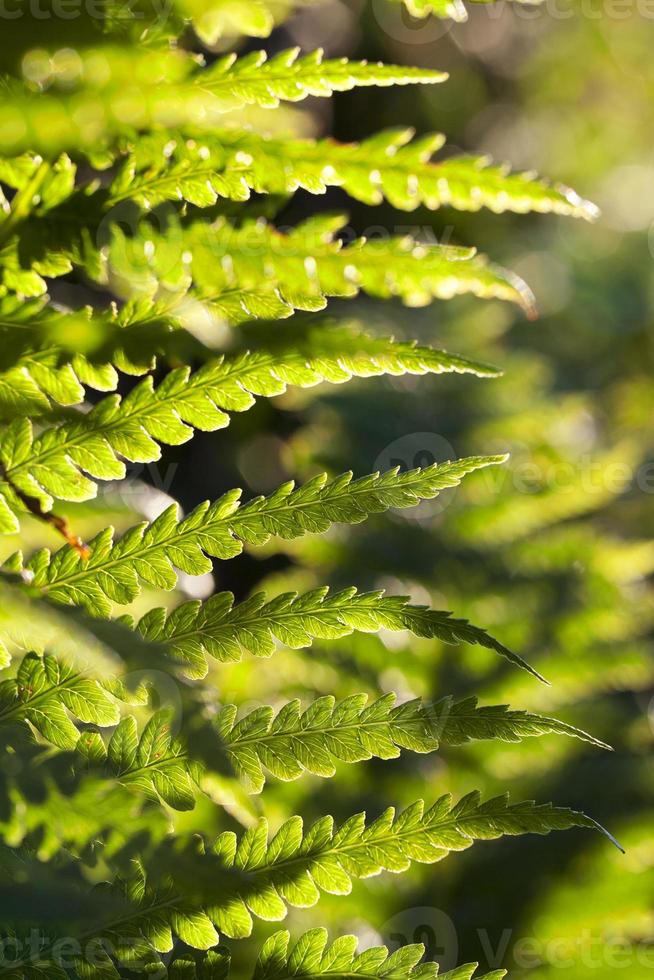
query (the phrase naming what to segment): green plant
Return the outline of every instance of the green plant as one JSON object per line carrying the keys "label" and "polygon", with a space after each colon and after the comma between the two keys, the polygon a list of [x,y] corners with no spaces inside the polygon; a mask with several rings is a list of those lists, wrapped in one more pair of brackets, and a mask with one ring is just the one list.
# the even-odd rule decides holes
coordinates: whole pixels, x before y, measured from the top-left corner
{"label": "green plant", "polygon": [[[322,894],[346,895],[356,879],[437,861],[482,839],[599,825],[575,809],[467,795],[345,820],[286,818],[270,833],[267,817],[238,802],[261,791],[268,776],[288,782],[308,773],[331,778],[339,765],[487,739],[513,742],[550,733],[605,745],[557,719],[446,695],[434,704],[356,693],[246,710],[219,703],[220,665],[324,641],[384,629],[483,647],[543,681],[529,664],[482,628],[398,596],[324,589],[236,600],[228,591],[186,602],[177,575],[199,576],[248,549],[365,521],[369,516],[431,500],[475,471],[504,462],[501,455],[475,456],[400,472],[315,477],[243,503],[237,489],[182,516],[174,503],[149,521],[106,527],[85,541],[78,523],[102,520],[89,506],[101,482],[126,479],[126,464],[158,461],[165,447],[223,428],[261,397],[354,377],[455,372],[489,379],[500,372],[462,355],[370,334],[359,325],[312,318],[289,331],[278,324],[298,310],[318,314],[332,297],[396,297],[413,307],[465,293],[513,302],[532,315],[534,299],[522,280],[468,249],[398,237],[344,242],[342,215],[320,214],[282,232],[270,220],[298,188],[317,195],[334,185],[368,205],[386,199],[396,208],[539,211],[592,219],[596,209],[568,189],[466,157],[432,161],[442,137],[390,130],[354,146],[281,136],[276,114],[257,112],[363,85],[432,84],[445,80],[441,72],[300,55],[295,50],[203,61],[194,51],[230,33],[265,34],[286,5],[179,1],[163,20],[146,1],[136,6],[143,19],[121,19],[119,3],[107,3],[100,22],[81,23],[75,48],[36,49],[29,21],[18,21],[0,99],[0,179],[5,207],[0,229],[2,368],[0,379],[0,529],[27,536],[40,526],[66,539],[57,551],[15,552],[3,565],[1,630],[5,677],[0,689],[0,718],[6,755],[3,871],[14,887],[13,920],[5,926],[18,954],[0,967],[3,977],[225,976],[230,953],[219,941],[250,937],[256,920],[280,922],[291,908],[313,907]],[[264,944],[253,977],[435,977],[418,946],[356,952],[356,940],[313,929],[288,948],[288,933],[278,932]],[[264,321],[252,350],[216,353],[221,331],[255,319]],[[177,679],[178,712],[153,705],[147,680],[155,669]],[[211,814],[198,839],[182,815],[198,805]],[[186,47],[176,41],[191,18],[198,32]],[[422,4],[414,12],[452,13],[451,5]],[[470,978],[476,967],[466,965],[446,977]],[[63,309],[62,279],[75,297]],[[92,289],[93,305],[82,307],[83,288]]]}

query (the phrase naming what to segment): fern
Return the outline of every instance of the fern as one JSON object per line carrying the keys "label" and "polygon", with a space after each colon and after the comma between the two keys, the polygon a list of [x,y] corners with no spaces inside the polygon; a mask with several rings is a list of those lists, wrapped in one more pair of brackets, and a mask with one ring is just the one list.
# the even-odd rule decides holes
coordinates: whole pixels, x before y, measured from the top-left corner
{"label": "fern", "polygon": [[[317,903],[322,892],[338,895],[349,894],[353,879],[372,877],[382,871],[405,872],[413,862],[433,864],[480,841],[531,833],[543,835],[575,827],[598,829],[596,824],[581,813],[548,805],[538,807],[531,803],[510,804],[505,796],[481,803],[479,793],[471,793],[454,805],[451,796],[442,797],[428,810],[420,800],[398,814],[391,807],[370,824],[362,812],[335,829],[332,818],[322,817],[305,832],[300,817],[290,818],[270,840],[265,818],[238,838],[231,831],[220,835],[205,854],[203,848],[172,854],[169,848],[154,854],[149,863],[156,872],[156,885],[140,867],[125,881],[116,883],[124,903],[117,926],[98,923],[92,934],[108,943],[118,961],[133,955],[135,948],[152,961],[158,953],[171,951],[174,933],[191,947],[202,950],[216,946],[221,934],[231,939],[250,936],[254,917],[274,922],[286,918],[288,907],[307,908]],[[178,893],[170,874],[185,882],[195,879],[195,897],[190,901]],[[216,884],[221,886],[222,897],[216,898]]]}
{"label": "fern", "polygon": [[38,97],[24,90],[0,92],[0,110],[7,122],[0,135],[0,152],[9,155],[27,150],[51,152],[70,147],[97,152],[99,141],[106,141],[130,129],[146,130],[160,126],[210,127],[225,113],[246,104],[275,109],[281,101],[296,102],[311,96],[325,97],[360,86],[379,86],[438,83],[447,79],[445,72],[340,59],[324,59],[320,50],[302,56],[296,47],[268,58],[262,50],[238,58],[231,54],[217,60],[210,68],[199,68],[194,58],[180,51],[144,50],[138,53],[107,46],[100,50],[86,50],[80,58],[74,78],[62,79],[52,61],[47,67],[40,81],[55,88]]}
{"label": "fern", "polygon": [[293,48],[269,58],[264,51],[254,52],[238,59],[235,55],[226,56],[206,71],[195,75],[194,82],[203,89],[228,100],[229,108],[244,104],[255,104],[268,108],[276,108],[281,100],[296,101],[312,96],[328,96],[337,91],[347,91],[357,86],[386,86],[400,84],[431,84],[444,81],[447,77],[445,73],[431,70],[352,61],[345,58],[324,60],[321,49],[300,57],[300,48]]}
{"label": "fern", "polygon": [[[210,226],[197,223],[183,229],[170,228],[173,249],[147,225],[140,236],[129,241],[117,234],[107,262],[108,276],[126,280],[137,272],[141,281],[189,283],[189,272],[197,288],[198,297],[223,318],[237,322],[254,317],[279,318],[297,309],[313,312],[324,309],[327,297],[354,297],[361,291],[378,298],[400,297],[408,306],[424,306],[436,298],[447,299],[467,292],[482,298],[497,298],[516,303],[532,314],[534,305],[530,290],[518,277],[487,262],[472,249],[420,243],[407,236],[368,241],[359,238],[345,248],[335,235],[345,222],[342,215],[325,215],[306,221],[285,234],[260,221],[237,227],[223,219]],[[190,271],[183,260],[191,255]]]}
{"label": "fern", "polygon": [[[328,931],[318,928],[305,933],[289,951],[290,933],[283,931],[273,934],[266,942],[260,953],[253,976],[253,980],[277,980],[288,977],[303,977],[310,978],[324,976],[343,978],[355,975],[390,978],[394,980],[408,980],[412,978],[430,980],[438,976],[443,980],[471,980],[477,969],[477,964],[469,964],[458,969],[453,973],[440,974],[436,963],[420,963],[424,953],[424,946],[417,944],[403,947],[390,955],[384,946],[374,947],[357,954],[358,941],[355,936],[341,936],[328,946]],[[499,969],[477,980],[499,980],[507,972]]]}
{"label": "fern", "polygon": [[[505,462],[502,452],[361,476],[320,474],[242,503],[240,490],[206,489],[215,502],[160,505],[143,484],[129,501],[98,493],[101,480],[121,487],[129,463],[153,463],[200,432],[217,433],[262,397],[384,375],[407,398],[414,379],[429,374],[496,378],[501,372],[470,356],[378,332],[370,307],[358,306],[363,326],[315,319],[331,299],[397,299],[410,308],[465,295],[516,304],[533,317],[535,301],[524,281],[469,247],[432,242],[430,234],[354,237],[342,216],[299,206],[293,227],[284,227],[282,209],[298,189],[320,197],[333,187],[364,205],[546,214],[593,220],[596,208],[565,186],[473,156],[436,157],[444,137],[390,128],[354,144],[308,138],[289,105],[362,87],[431,86],[447,79],[440,70],[322,56],[322,51],[229,51],[235,36],[265,37],[298,5],[292,0],[174,0],[164,18],[154,0],[136,0],[132,18],[113,0],[95,17],[87,13],[64,34],[31,11],[8,29],[0,109],[0,533],[19,536],[0,578],[0,729],[6,744],[0,800],[0,877],[16,887],[4,932],[18,947],[14,962],[0,964],[0,977],[96,980],[139,975],[228,979],[231,951],[220,940],[248,938],[256,920],[281,921],[290,908],[309,909],[325,894],[348,895],[354,880],[433,864],[484,839],[580,828],[606,831],[584,812],[554,805],[445,794],[428,810],[421,801],[374,817],[326,817],[309,778],[291,797],[280,784],[305,776],[337,777],[341,763],[358,764],[357,796],[364,796],[367,761],[459,750],[468,768],[478,741],[491,760],[494,748],[553,734],[572,744],[609,747],[577,726],[537,712],[478,702],[471,681],[507,684],[507,663],[542,681],[539,671],[483,627],[380,588],[380,568],[361,592],[343,567],[332,591],[288,553],[266,590],[252,591],[230,559],[316,534],[430,500],[476,471]],[[361,976],[416,980],[439,975],[418,945],[357,951],[357,940],[312,927],[291,947],[288,932],[275,932],[246,973],[254,980]],[[469,550],[498,537],[511,544],[524,532],[579,512],[579,500],[524,499],[508,513],[477,480],[473,502],[444,523]],[[423,655],[431,673],[436,644],[462,645],[438,700],[428,698],[433,677],[412,683],[411,670]],[[412,16],[467,16],[460,0],[413,0],[404,4]],[[399,632],[428,642],[395,658],[405,674],[389,665],[389,649]],[[413,799],[410,757],[400,762],[398,800]],[[388,643],[364,663],[365,636],[374,632]],[[78,936],[76,952],[63,961],[57,937]],[[279,323],[297,311],[309,314],[291,334]],[[472,980],[475,964],[442,975],[444,980]],[[290,393],[289,432],[305,409]],[[215,560],[217,576],[234,576],[224,591],[211,591]],[[384,782],[371,791],[370,811],[383,807]],[[500,623],[492,602],[470,612]],[[506,636],[531,651],[526,628]],[[479,572],[468,549],[465,576],[475,582]],[[452,413],[466,413],[469,402],[453,394]],[[265,786],[269,776],[278,781],[271,811]],[[260,426],[251,412],[235,438]],[[322,656],[331,642],[349,658]]]}
{"label": "fern", "polygon": [[23,657],[16,679],[4,680],[0,686],[0,727],[21,720],[28,720],[44,738],[63,749],[74,748],[79,738],[79,731],[68,715],[66,709],[80,721],[105,726],[115,725],[120,717],[117,704],[98,682],[65,666],[51,656],[41,658],[33,653]]}
{"label": "fern", "polygon": [[138,630],[147,640],[165,644],[175,657],[183,661],[192,677],[204,677],[207,671],[207,654],[223,662],[240,660],[244,651],[259,657],[269,657],[275,652],[277,640],[294,650],[309,646],[314,639],[335,639],[350,635],[355,631],[406,630],[417,636],[436,638],[446,643],[467,642],[489,648],[516,665],[533,672],[526,662],[482,630],[465,621],[453,619],[450,613],[409,605],[406,597],[384,596],[382,592],[358,593],[355,586],[330,596],[327,587],[299,596],[294,593],[283,594],[267,602],[265,594],[257,594],[237,606],[231,593],[219,593],[204,603],[193,601],[182,604],[167,617],[164,609],[152,609],[138,622]]}
{"label": "fern", "polygon": [[[494,370],[445,352],[368,338],[354,339],[353,343],[346,338],[332,347],[318,340],[306,353],[291,350],[288,354],[244,354],[233,360],[217,360],[192,375],[188,367],[172,371],[155,391],[150,375],[123,400],[110,395],[77,421],[46,430],[34,439],[29,422],[15,422],[8,426],[0,444],[0,457],[8,487],[41,499],[45,506],[52,507],[52,495],[64,500],[84,500],[95,495],[95,485],[82,474],[102,479],[122,479],[126,471],[119,455],[131,461],[147,462],[160,458],[159,442],[178,446],[192,437],[194,428],[212,432],[229,424],[229,417],[224,410],[243,411],[253,406],[255,393],[268,396],[283,393],[289,383],[307,388],[325,380],[342,383],[355,375],[456,372],[492,376]],[[32,380],[23,368],[25,382]],[[39,390],[33,381],[29,391]]]}
{"label": "fern", "polygon": [[212,564],[208,556],[225,560],[241,553],[244,544],[263,545],[274,535],[289,539],[327,530],[334,523],[358,524],[374,513],[382,513],[392,507],[411,507],[426,499],[432,499],[446,488],[458,485],[463,477],[474,470],[503,462],[504,457],[473,457],[405,472],[394,469],[384,474],[376,473],[353,481],[351,472],[329,481],[324,473],[295,490],[293,483],[282,485],[275,493],[240,504],[240,491],[231,491],[213,503],[204,502],[179,521],[176,505],[172,505],[150,524],[138,524],[114,544],[112,528],[107,528],[82,551],[64,547],[52,557],[46,549],[37,553],[23,566],[20,555],[8,560],[9,571],[24,570],[31,584],[54,599],[80,604],[104,616],[110,611],[109,599],[122,604],[131,603],[140,591],[139,580],[168,591],[178,584],[174,566],[193,576],[211,571]]}
{"label": "fern", "polygon": [[154,714],[139,737],[135,720],[131,717],[124,718],[116,728],[105,751],[103,742],[97,738],[86,748],[87,754],[93,754],[96,761],[104,761],[106,750],[106,757],[122,783],[135,788],[147,797],[161,799],[177,810],[193,809],[195,801],[194,785],[198,777],[197,767],[186,758],[183,746],[170,737],[168,720],[165,715]]}
{"label": "fern", "polygon": [[443,205],[474,211],[486,206],[495,211],[540,211],[593,219],[598,210],[566,187],[551,186],[530,174],[510,174],[506,167],[492,167],[485,157],[455,157],[433,164],[430,157],[443,146],[444,136],[432,133],[412,142],[413,130],[402,129],[385,131],[358,144],[338,144],[332,140],[292,141],[226,129],[202,140],[155,139],[135,146],[111,186],[109,202],[113,207],[126,200],[134,200],[147,209],[165,201],[182,199],[201,208],[213,205],[220,197],[245,202],[252,191],[269,194],[289,194],[301,188],[313,194],[324,194],[329,186],[341,186],[352,198],[373,206],[385,199],[401,210],[412,211],[421,204],[433,210]]}
{"label": "fern", "polygon": [[[455,702],[450,696],[433,705],[414,701],[394,707],[395,695],[388,695],[366,706],[367,696],[361,693],[336,704],[332,697],[320,698],[301,713],[299,700],[290,702],[277,713],[269,706],[256,709],[237,722],[237,705],[224,706],[213,723],[217,737],[208,743],[207,752],[216,759],[223,749],[227,762],[251,793],[260,793],[265,783],[264,767],[279,779],[293,780],[306,771],[325,777],[335,775],[334,760],[355,763],[375,757],[385,759],[398,757],[401,748],[420,753],[435,752],[441,744],[459,745],[471,740],[497,738],[508,742],[546,734],[568,735],[607,749],[593,737],[558,720],[523,712],[511,712],[504,706],[478,708],[474,697]],[[202,788],[204,767],[181,740],[171,736],[171,713],[163,709],[152,714],[140,735],[135,717],[121,716],[116,699],[142,702],[144,692],[129,692],[118,679],[102,684],[84,671],[75,671],[53,656],[24,655],[15,678],[4,680],[1,691],[0,727],[28,722],[50,745],[63,750],[77,749],[105,777],[140,793],[146,800],[163,801],[176,810],[193,809],[198,788]],[[114,729],[108,740],[95,730],[78,728],[81,722]]]}
{"label": "fern", "polygon": [[496,839],[504,835],[541,834],[578,827],[597,829],[597,825],[584,815],[568,809],[530,803],[510,804],[506,795],[482,803],[478,793],[472,792],[455,804],[450,796],[443,796],[427,810],[421,800],[398,813],[391,807],[371,823],[367,823],[365,813],[358,813],[336,828],[332,817],[322,817],[305,831],[300,817],[291,818],[269,839],[267,820],[263,819],[239,838],[227,831],[214,842],[213,851],[226,868],[234,868],[251,876],[252,883],[234,892],[225,902],[212,909],[212,918],[219,931],[232,938],[248,936],[252,929],[252,916],[270,921],[285,919],[288,906],[303,908],[310,907],[318,901],[322,892],[338,895],[349,894],[353,879],[372,877],[383,871],[398,873],[407,871],[413,861],[432,865],[452,853],[467,849],[477,841]]}
{"label": "fern", "polygon": [[276,715],[271,707],[258,708],[237,722],[237,707],[232,705],[223,708],[215,724],[226,746],[229,760],[253,792],[261,792],[265,782],[264,768],[280,779],[293,780],[306,771],[322,777],[330,777],[336,774],[335,761],[354,763],[372,758],[389,759],[399,756],[401,747],[419,753],[435,752],[441,744],[458,745],[475,738],[499,739],[505,741],[520,741],[523,737],[558,732],[598,743],[591,737],[559,722],[522,712],[510,712],[503,707],[478,708],[474,697],[455,703],[450,698],[430,706],[414,700],[394,707],[395,695],[391,694],[367,705],[367,695],[354,695],[336,704],[332,696],[317,700],[301,713],[299,700],[288,703]]}

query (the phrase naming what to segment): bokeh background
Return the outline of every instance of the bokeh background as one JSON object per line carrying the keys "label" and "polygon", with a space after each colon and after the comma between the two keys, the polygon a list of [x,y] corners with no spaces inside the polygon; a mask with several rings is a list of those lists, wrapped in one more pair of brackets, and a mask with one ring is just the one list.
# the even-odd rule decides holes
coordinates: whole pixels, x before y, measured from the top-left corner
{"label": "bokeh background", "polygon": [[[364,944],[425,941],[429,954],[451,969],[457,961],[508,968],[512,977],[634,980],[654,976],[654,10],[639,2],[474,6],[467,24],[411,20],[398,3],[314,3],[296,14],[265,43],[270,50],[322,45],[329,53],[448,69],[447,85],[422,90],[366,89],[292,110],[284,115],[283,126],[343,140],[360,139],[388,125],[446,132],[451,147],[534,169],[573,186],[603,208],[594,226],[548,216],[398,212],[349,204],[337,189],[322,199],[300,194],[282,205],[279,220],[286,224],[322,209],[349,210],[351,229],[367,234],[407,230],[427,241],[477,242],[492,257],[520,273],[536,292],[541,317],[533,324],[503,305],[462,298],[420,310],[363,299],[330,305],[330,315],[355,320],[381,335],[415,338],[490,362],[504,368],[504,378],[371,379],[264,400],[226,430],[167,451],[158,466],[134,470],[128,486],[107,488],[77,527],[114,522],[119,528],[134,522],[134,511],[153,515],[172,494],[186,508],[239,484],[250,496],[325,468],[359,474],[398,463],[408,467],[467,453],[511,452],[504,470],[469,478],[464,487],[414,511],[385,515],[359,527],[271,547],[216,568],[213,578],[186,582],[189,596],[228,588],[242,598],[262,587],[271,592],[355,584],[362,589],[387,588],[489,627],[496,636],[525,656],[551,680],[549,689],[477,648],[448,648],[402,635],[352,637],[214,671],[213,682],[221,702],[278,703],[332,693],[397,691],[403,697],[477,694],[486,703],[509,703],[556,716],[589,730],[616,748],[610,755],[571,740],[541,739],[522,745],[480,743],[430,756],[341,768],[328,783],[312,777],[266,789],[265,811],[274,826],[295,811],[309,819],[326,812],[342,818],[361,808],[378,814],[386,806],[480,789],[486,798],[508,788],[515,799],[536,797],[585,810],[607,826],[627,849],[624,857],[601,837],[582,832],[481,844],[434,867],[357,883],[349,900],[325,898],[311,913],[293,914],[290,927],[298,932],[312,922],[356,932]],[[229,824],[246,824],[265,809],[227,783],[214,789],[229,816],[209,802],[176,819],[180,829],[207,833]],[[232,347],[248,343],[248,328],[221,340]],[[43,542],[42,528],[30,527],[33,544]],[[300,316],[276,330],[302,329]]]}

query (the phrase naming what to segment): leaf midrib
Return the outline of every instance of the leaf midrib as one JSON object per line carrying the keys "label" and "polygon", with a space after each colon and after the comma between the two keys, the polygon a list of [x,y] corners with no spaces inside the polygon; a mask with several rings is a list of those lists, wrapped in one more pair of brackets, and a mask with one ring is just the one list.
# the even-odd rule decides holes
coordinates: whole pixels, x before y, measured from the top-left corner
{"label": "leaf midrib", "polygon": [[[430,735],[424,719],[417,718],[409,721],[406,726],[387,716],[383,718],[335,724],[329,727],[319,728],[308,728],[300,730],[273,732],[241,738],[231,742],[225,740],[226,750],[231,750],[234,746],[238,747],[283,739],[296,739],[301,740],[303,736],[307,737],[324,735],[326,736],[343,731],[357,732],[363,729],[383,727],[391,729],[389,736],[393,739],[393,731],[407,731],[411,724],[416,726],[423,725],[422,733],[426,738]],[[438,747],[438,740],[435,741],[434,752]]]}
{"label": "leaf midrib", "polygon": [[[348,843],[334,847],[330,846],[322,848],[318,851],[297,854],[282,861],[253,868],[238,869],[250,874],[271,873],[298,864],[310,862],[331,854],[345,853],[380,843],[380,841],[372,838],[367,840],[360,839],[353,843]],[[381,844],[390,837],[395,842],[436,831],[458,829],[461,825],[471,821],[478,820],[485,815],[480,813],[478,807],[474,812],[435,823],[430,824],[428,828],[421,825],[410,830],[398,833],[393,833],[392,828],[387,828],[385,836]],[[433,845],[449,854],[454,849],[442,843],[437,843]],[[489,813],[488,816],[491,820],[496,817],[510,815],[510,811],[505,810],[500,814]],[[350,877],[357,877],[345,869],[345,873]],[[468,840],[472,843],[479,838],[472,837]],[[407,860],[413,863],[415,859],[407,856]],[[503,830],[499,836],[505,835]]]}
{"label": "leaf midrib", "polygon": [[0,723],[2,723],[12,716],[31,709],[38,704],[48,700],[58,691],[73,689],[74,690],[76,682],[80,680],[88,680],[80,674],[74,674],[65,680],[39,693],[27,702],[20,701],[8,708],[0,711]]}

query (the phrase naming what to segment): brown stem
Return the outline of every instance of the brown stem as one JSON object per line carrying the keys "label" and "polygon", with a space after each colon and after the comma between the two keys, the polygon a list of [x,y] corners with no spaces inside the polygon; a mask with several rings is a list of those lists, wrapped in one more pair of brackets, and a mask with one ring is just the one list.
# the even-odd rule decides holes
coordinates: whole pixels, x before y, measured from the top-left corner
{"label": "brown stem", "polygon": [[62,535],[68,544],[72,548],[83,558],[89,558],[90,550],[81,538],[72,532],[66,519],[53,513],[44,510],[39,499],[29,495],[17,488],[5,470],[2,474],[3,478],[30,513],[45,523],[53,527],[58,533]]}

